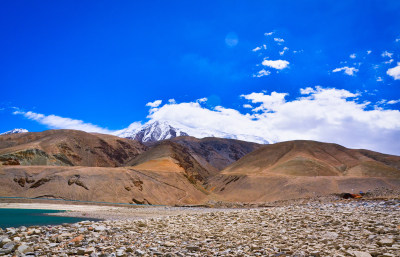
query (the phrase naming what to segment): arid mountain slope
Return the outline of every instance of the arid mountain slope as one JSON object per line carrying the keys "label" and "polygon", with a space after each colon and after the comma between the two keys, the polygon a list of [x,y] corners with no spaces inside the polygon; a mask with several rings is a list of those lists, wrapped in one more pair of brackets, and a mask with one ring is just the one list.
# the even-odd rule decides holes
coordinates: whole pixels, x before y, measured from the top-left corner
{"label": "arid mountain slope", "polygon": [[223,174],[267,174],[297,176],[348,176],[371,177],[400,177],[400,157],[382,154],[366,150],[349,149],[336,144],[325,143],[313,141],[298,140],[266,145],[251,153],[231,165],[222,171]]}
{"label": "arid mountain slope", "polygon": [[150,171],[141,171],[126,167],[66,167],[44,166],[4,166],[0,168],[0,196],[24,197],[37,198],[50,198],[74,200],[121,203],[154,204],[168,205],[201,203],[206,200],[207,195],[203,192],[199,190],[185,178],[183,174],[179,173],[154,172]]}
{"label": "arid mountain slope", "polygon": [[185,174],[185,175],[191,182],[195,183],[196,181],[203,182],[211,175],[209,171],[199,164],[196,159],[192,157],[187,148],[179,144],[169,141],[163,141],[154,146],[144,153],[138,156],[133,160],[127,163],[127,166],[131,166],[136,169],[143,170],[147,170],[159,172],[173,172]]}
{"label": "arid mountain slope", "polygon": [[5,165],[42,165],[65,166],[85,166],[108,167],[124,166],[124,164],[146,150],[147,147],[136,141],[103,134],[90,133],[74,130],[49,130],[44,132],[13,134],[0,136],[0,164]]}
{"label": "arid mountain slope", "polygon": [[312,141],[290,141],[270,145],[266,145],[245,156],[225,169],[218,175],[213,177],[210,182],[214,191],[223,201],[254,202],[260,202],[324,195],[333,193],[367,191],[379,187],[400,188],[400,157],[382,154],[366,150],[349,149],[339,145]]}
{"label": "arid mountain slope", "polygon": [[177,137],[170,140],[181,145],[187,148],[192,156],[204,167],[212,173],[216,173],[244,156],[249,153],[252,152],[262,146],[262,145],[255,143],[231,139],[209,137],[205,138],[199,139],[192,137],[187,136],[183,137]]}

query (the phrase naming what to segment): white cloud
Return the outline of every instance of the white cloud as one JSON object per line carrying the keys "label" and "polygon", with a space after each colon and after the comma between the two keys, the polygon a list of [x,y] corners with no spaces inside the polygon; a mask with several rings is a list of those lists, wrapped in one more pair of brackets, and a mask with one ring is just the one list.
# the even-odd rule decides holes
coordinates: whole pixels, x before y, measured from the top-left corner
{"label": "white cloud", "polygon": [[284,47],[282,51],[279,52],[279,53],[281,56],[285,54],[284,53],[288,50],[290,49],[288,47]]}
{"label": "white cloud", "polygon": [[267,70],[263,69],[259,71],[258,72],[257,74],[253,74],[253,77],[259,77],[257,78],[270,75],[272,73],[269,71],[265,71]]}
{"label": "white cloud", "polygon": [[[247,102],[242,107],[250,109],[251,113],[242,113],[235,109],[218,106],[214,108],[208,108],[202,105],[199,101],[178,103],[171,102],[150,110],[148,117],[151,122],[155,120],[165,120],[193,136],[198,137],[212,136],[233,138],[258,142],[276,142],[300,139],[337,143],[352,148],[363,148],[388,153],[400,155],[400,145],[392,142],[397,142],[400,137],[400,111],[395,109],[371,108],[371,103],[361,101],[362,94],[348,91],[343,89],[317,87],[300,88],[300,95],[296,98],[288,99],[288,94],[284,92],[257,92],[241,95],[242,99]],[[31,112],[15,111],[14,115],[22,115],[31,120],[55,129],[77,129],[86,131],[113,134],[123,134],[124,131],[137,129],[143,124],[134,121],[127,129],[113,131],[79,120],[52,115],[47,115]],[[390,105],[399,103],[400,99],[382,102],[382,104]]]}
{"label": "white cloud", "polygon": [[201,103],[203,103],[207,101],[209,99],[205,97],[203,98],[197,99],[196,102]]}
{"label": "white cloud", "polygon": [[281,70],[287,68],[289,64],[289,62],[285,60],[264,60],[262,63],[262,65],[270,67],[276,69]]}
{"label": "white cloud", "polygon": [[261,47],[257,47],[251,50],[253,51],[254,52],[261,50]]}
{"label": "white cloud", "polygon": [[378,82],[382,82],[383,80],[383,78],[381,77],[377,77],[376,81]]}
{"label": "white cloud", "polygon": [[394,41],[396,42],[400,42],[400,38],[399,38]]}
{"label": "white cloud", "polygon": [[391,64],[394,60],[395,59],[390,59],[390,60],[383,62],[386,64]]}
{"label": "white cloud", "polygon": [[176,102],[176,100],[174,99],[170,99],[167,101],[171,104],[175,104]]}
{"label": "white cloud", "polygon": [[396,100],[389,100],[389,101],[385,99],[383,99],[377,102],[378,105],[383,105],[390,104],[388,105],[396,104],[400,102],[400,99]]}
{"label": "white cloud", "polygon": [[259,141],[263,139],[275,142],[299,139],[304,139],[338,143],[347,147],[356,148],[364,148],[387,153],[400,154],[400,144],[394,144],[400,136],[400,110],[369,109],[370,103],[357,101],[362,95],[345,90],[317,87],[313,88],[309,87],[301,90],[301,96],[291,100],[287,100],[287,93],[272,92],[268,94],[263,92],[246,94],[240,97],[254,104],[245,106],[252,109],[252,113],[243,114],[236,110],[219,106],[213,109],[209,109],[195,102],[175,104],[167,104],[161,107],[155,112],[150,114],[149,118],[153,120],[168,120],[185,130],[191,135],[198,137],[213,135],[223,137],[233,137],[238,139]]}
{"label": "white cloud", "polygon": [[274,41],[277,42],[281,43],[284,42],[284,39],[280,38],[274,38]]}
{"label": "white cloud", "polygon": [[270,36],[275,32],[267,32],[269,33],[264,33],[265,36]]}
{"label": "white cloud", "polygon": [[263,44],[263,47],[265,51],[267,48],[266,44]]}
{"label": "white cloud", "polygon": [[400,102],[400,99],[396,100],[391,100],[386,103],[388,104],[396,104]]}
{"label": "white cloud", "polygon": [[267,112],[274,111],[280,106],[285,103],[285,97],[289,94],[285,93],[281,93],[273,92],[269,95],[267,95],[263,93],[253,93],[246,95],[242,95],[240,96],[254,103],[260,103],[260,105],[252,110],[255,112],[262,111]]}
{"label": "white cloud", "polygon": [[143,124],[140,122],[132,122],[128,127],[123,129],[110,132],[109,134],[115,135],[121,137],[127,137],[132,136],[132,131],[136,131],[141,128]]}
{"label": "white cloud", "polygon": [[371,54],[373,52],[371,50],[367,50],[367,55]]}
{"label": "white cloud", "polygon": [[354,67],[350,67],[346,66],[345,67],[337,68],[333,70],[333,72],[337,72],[344,71],[344,73],[350,76],[354,76],[355,73],[359,71],[359,70]]}
{"label": "white cloud", "polygon": [[387,51],[385,51],[380,55],[383,57],[393,58],[392,57],[393,55],[394,54]]}
{"label": "white cloud", "polygon": [[398,62],[396,67],[391,68],[387,70],[387,75],[388,75],[394,78],[394,80],[399,80],[400,78],[400,62]]}
{"label": "white cloud", "polygon": [[112,132],[112,131],[105,128],[102,128],[96,125],[89,123],[85,123],[84,121],[52,115],[46,115],[29,111],[28,112],[20,111],[14,111],[13,114],[16,115],[22,115],[26,118],[35,121],[48,127],[52,129],[71,129],[80,130],[88,132],[92,132],[103,133],[108,134]]}
{"label": "white cloud", "polygon": [[355,59],[356,58],[356,54],[354,53],[349,56],[351,59]]}
{"label": "white cloud", "polygon": [[145,105],[150,107],[152,108],[155,108],[159,106],[160,104],[161,106],[162,100],[157,100],[153,102],[149,102]]}

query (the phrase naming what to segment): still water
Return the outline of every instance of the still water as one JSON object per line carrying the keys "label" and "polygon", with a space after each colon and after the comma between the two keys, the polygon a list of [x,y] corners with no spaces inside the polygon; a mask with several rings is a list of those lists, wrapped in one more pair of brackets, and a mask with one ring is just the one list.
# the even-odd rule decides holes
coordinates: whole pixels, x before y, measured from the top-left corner
{"label": "still water", "polygon": [[49,225],[58,225],[64,223],[73,223],[88,219],[70,217],[66,217],[45,215],[45,214],[58,213],[64,211],[54,210],[27,209],[0,209],[0,228],[27,226],[25,227],[36,225],[40,226]]}

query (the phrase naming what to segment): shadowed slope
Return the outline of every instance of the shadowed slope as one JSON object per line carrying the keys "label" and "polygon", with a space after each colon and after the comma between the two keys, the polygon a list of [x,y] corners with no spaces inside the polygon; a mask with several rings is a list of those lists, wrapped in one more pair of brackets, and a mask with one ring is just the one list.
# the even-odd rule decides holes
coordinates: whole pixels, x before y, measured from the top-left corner
{"label": "shadowed slope", "polygon": [[192,137],[186,136],[184,137],[178,137],[170,140],[188,148],[192,156],[204,167],[212,173],[216,173],[218,172],[227,166],[238,160],[245,155],[257,149],[263,145],[255,143],[243,141],[232,139],[216,138],[210,137],[199,139]]}
{"label": "shadowed slope", "polygon": [[188,149],[179,144],[169,141],[162,141],[144,153],[138,156],[126,165],[132,166],[136,169],[157,171],[166,172],[178,172],[183,173],[187,176],[189,180],[195,183],[196,180],[200,181],[204,181],[210,176],[210,172],[198,163],[189,153]]}

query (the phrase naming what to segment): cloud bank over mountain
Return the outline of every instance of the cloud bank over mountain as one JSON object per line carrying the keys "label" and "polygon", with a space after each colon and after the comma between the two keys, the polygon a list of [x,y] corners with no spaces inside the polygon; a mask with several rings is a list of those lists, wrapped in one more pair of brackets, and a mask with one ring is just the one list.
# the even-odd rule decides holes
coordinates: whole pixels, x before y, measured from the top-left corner
{"label": "cloud bank over mountain", "polygon": [[[270,142],[278,142],[299,139],[303,139],[337,143],[352,148],[364,148],[386,153],[400,154],[400,145],[394,143],[400,136],[400,110],[392,109],[387,103],[398,100],[385,100],[385,102],[373,103],[362,100],[363,96],[360,92],[352,92],[342,89],[317,87],[300,88],[299,97],[287,101],[288,93],[272,92],[256,92],[241,95],[245,108],[235,109],[221,106],[209,107],[205,99],[179,103],[172,101],[163,105],[150,105],[148,123],[156,121],[167,121],[172,125],[195,137],[213,136],[222,137],[230,137],[234,136],[239,139],[259,142],[263,140]],[[105,129],[95,125],[78,120],[50,115],[46,115],[30,112],[15,111],[14,114],[23,116],[52,128],[64,128],[84,130],[89,132],[116,133],[116,130]],[[134,122],[130,127],[139,129],[141,122]]]}

